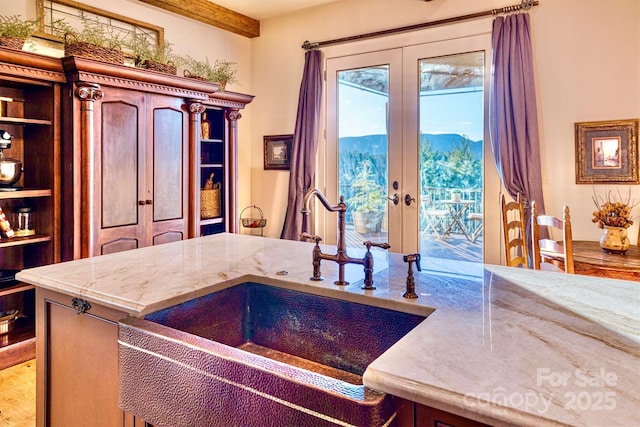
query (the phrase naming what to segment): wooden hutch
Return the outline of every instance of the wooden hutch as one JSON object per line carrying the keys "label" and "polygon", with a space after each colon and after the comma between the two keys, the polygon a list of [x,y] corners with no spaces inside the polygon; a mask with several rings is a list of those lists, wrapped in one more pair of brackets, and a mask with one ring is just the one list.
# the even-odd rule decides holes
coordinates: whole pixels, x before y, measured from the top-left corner
{"label": "wooden hutch", "polygon": [[[0,242],[0,312],[16,309],[21,313],[12,331],[0,335],[0,370],[35,357],[35,331],[34,288],[14,281],[15,272],[25,268],[141,247],[219,232],[237,232],[237,152],[239,111],[252,101],[253,96],[230,92],[219,92],[218,85],[210,82],[76,57],[54,58],[0,47],[0,128],[12,134],[12,145],[3,155],[23,161],[24,173],[12,191],[0,191],[0,206],[9,219],[19,206],[27,205],[34,210],[36,235],[26,237],[1,237]],[[212,218],[200,218],[200,191],[212,171],[220,188],[219,214]],[[213,133],[205,141],[201,137],[201,115],[205,111]]]}

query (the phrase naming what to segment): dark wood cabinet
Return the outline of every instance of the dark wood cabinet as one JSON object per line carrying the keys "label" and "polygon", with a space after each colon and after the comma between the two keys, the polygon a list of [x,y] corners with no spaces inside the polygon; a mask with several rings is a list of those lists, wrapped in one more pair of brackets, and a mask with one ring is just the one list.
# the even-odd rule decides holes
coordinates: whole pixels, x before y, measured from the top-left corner
{"label": "dark wood cabinet", "polygon": [[22,162],[23,173],[19,181],[9,187],[0,187],[0,207],[14,229],[17,225],[15,215],[19,208],[28,207],[32,209],[30,229],[36,234],[10,237],[3,233],[0,239],[0,313],[17,310],[19,317],[10,323],[10,332],[0,333],[0,370],[35,357],[35,330],[34,287],[14,280],[15,273],[22,269],[60,261],[60,182],[59,175],[61,142],[60,135],[60,114],[61,86],[66,80],[59,60],[29,53],[0,48],[0,129],[12,135],[11,148],[3,150],[5,157],[16,159]]}
{"label": "dark wood cabinet", "polygon": [[[237,122],[241,117],[240,110],[253,100],[253,96],[232,92],[213,93],[209,99],[201,104],[200,128],[195,130],[197,135],[194,160],[193,189],[195,196],[193,202],[193,215],[191,227],[195,236],[199,236],[225,232],[238,232],[239,213],[237,203],[237,182],[238,176],[237,155],[238,135]],[[214,190],[203,190],[208,179],[213,179]],[[201,125],[206,120],[206,127]]]}
{"label": "dark wood cabinet", "polygon": [[[212,83],[117,65],[109,65],[86,59],[70,57],[62,59],[69,82],[67,88],[69,95],[64,108],[70,119],[65,125],[65,134],[72,143],[64,153],[65,165],[65,200],[73,200],[71,207],[63,212],[65,228],[63,259],[69,259],[99,255],[179,240],[200,235],[200,229],[194,218],[199,218],[198,192],[195,182],[200,180],[199,160],[195,154],[200,146],[200,115],[205,109],[202,103],[213,102],[209,96],[219,88]],[[228,137],[237,134],[235,128],[223,132],[220,139],[226,146],[225,159],[233,158],[229,151],[235,151],[236,139]],[[233,190],[226,187],[231,181],[226,181],[222,192],[225,196],[225,209],[220,222],[225,224],[227,216],[232,214]],[[234,106],[222,105],[224,125],[229,122],[228,110]]]}
{"label": "dark wood cabinet", "polygon": [[476,421],[457,415],[421,404],[397,397],[394,397],[395,404],[397,412],[396,427],[424,427],[428,426],[439,427],[490,427],[490,425]]}

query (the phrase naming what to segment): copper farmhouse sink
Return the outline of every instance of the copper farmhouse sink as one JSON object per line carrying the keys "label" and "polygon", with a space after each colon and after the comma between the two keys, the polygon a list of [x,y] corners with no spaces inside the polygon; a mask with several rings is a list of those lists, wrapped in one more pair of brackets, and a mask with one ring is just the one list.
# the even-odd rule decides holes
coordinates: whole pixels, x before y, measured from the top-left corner
{"label": "copper farmhouse sink", "polygon": [[429,312],[417,315],[255,283],[244,283],[150,314],[143,319],[127,318],[119,324],[120,404],[123,409],[156,426],[381,426],[392,425],[395,412],[392,397],[362,385],[362,375],[369,364],[426,318]]}

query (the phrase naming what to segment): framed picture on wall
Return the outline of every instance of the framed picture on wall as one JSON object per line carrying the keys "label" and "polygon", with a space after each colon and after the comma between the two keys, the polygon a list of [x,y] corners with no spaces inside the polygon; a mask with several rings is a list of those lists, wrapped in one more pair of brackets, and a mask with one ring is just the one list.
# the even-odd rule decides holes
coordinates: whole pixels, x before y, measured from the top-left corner
{"label": "framed picture on wall", "polygon": [[291,150],[293,139],[293,135],[273,135],[269,136],[264,136],[264,170],[290,170],[291,154]]}
{"label": "framed picture on wall", "polygon": [[640,184],[640,175],[638,161],[638,135],[640,119],[623,120],[575,123],[576,165],[576,184],[589,184],[600,183],[613,184],[617,183],[626,184]]}

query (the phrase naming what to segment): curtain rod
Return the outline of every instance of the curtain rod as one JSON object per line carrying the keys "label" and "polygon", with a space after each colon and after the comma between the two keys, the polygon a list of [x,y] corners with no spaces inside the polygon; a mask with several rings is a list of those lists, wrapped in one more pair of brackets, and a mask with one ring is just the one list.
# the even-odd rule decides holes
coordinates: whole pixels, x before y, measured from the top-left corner
{"label": "curtain rod", "polygon": [[534,6],[540,5],[538,0],[523,0],[520,4],[508,6],[501,8],[493,9],[475,13],[412,25],[346,37],[318,42],[313,42],[305,41],[301,47],[306,50],[313,49],[324,46],[350,42],[393,34],[422,29],[434,26],[446,24],[483,17],[522,10],[527,10]]}

